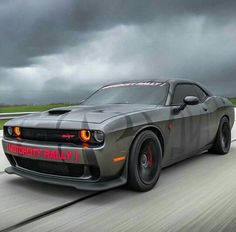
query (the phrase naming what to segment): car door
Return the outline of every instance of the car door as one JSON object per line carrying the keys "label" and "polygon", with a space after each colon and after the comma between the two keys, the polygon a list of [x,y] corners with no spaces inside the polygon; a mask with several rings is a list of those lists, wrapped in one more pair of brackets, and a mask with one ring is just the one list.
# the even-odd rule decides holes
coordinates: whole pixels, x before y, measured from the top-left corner
{"label": "car door", "polygon": [[207,104],[209,97],[208,95],[200,86],[196,85],[195,84],[196,93],[196,97],[197,95],[200,101],[200,105],[201,113],[200,117],[201,121],[201,126],[200,143],[199,145],[201,148],[207,146],[211,141],[210,129],[210,125],[212,124],[210,117],[210,113],[208,103]]}
{"label": "car door", "polygon": [[207,135],[204,133],[208,130],[206,128],[208,124],[208,120],[207,113],[204,103],[204,97],[199,95],[197,88],[199,87],[194,84],[184,83],[180,83],[182,84],[177,84],[174,90],[171,106],[178,107],[183,104],[183,99],[187,96],[195,96],[199,98],[201,102],[197,105],[187,105],[184,110],[181,110],[178,114],[174,114],[172,120],[173,118],[173,128],[171,131],[172,148],[171,155],[172,159],[179,159],[184,158],[189,155],[192,155],[200,149],[206,145],[206,141]]}

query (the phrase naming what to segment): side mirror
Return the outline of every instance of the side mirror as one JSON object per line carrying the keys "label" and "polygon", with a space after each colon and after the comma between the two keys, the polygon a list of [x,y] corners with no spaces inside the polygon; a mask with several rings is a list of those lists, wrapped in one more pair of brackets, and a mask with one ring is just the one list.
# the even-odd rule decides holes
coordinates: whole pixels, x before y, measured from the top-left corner
{"label": "side mirror", "polygon": [[178,107],[173,109],[173,112],[174,114],[178,114],[180,111],[184,110],[187,105],[196,105],[200,103],[200,101],[198,97],[192,96],[186,96],[183,101],[183,104]]}
{"label": "side mirror", "polygon": [[198,97],[192,96],[186,96],[184,99],[184,104],[189,105],[195,105],[199,104],[200,101]]}

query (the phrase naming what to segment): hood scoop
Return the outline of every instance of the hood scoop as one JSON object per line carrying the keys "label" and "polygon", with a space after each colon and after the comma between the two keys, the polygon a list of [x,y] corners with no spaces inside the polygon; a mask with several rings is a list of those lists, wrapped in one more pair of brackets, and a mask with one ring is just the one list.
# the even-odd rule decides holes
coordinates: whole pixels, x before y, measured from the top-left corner
{"label": "hood scoop", "polygon": [[70,112],[72,110],[50,110],[48,111],[49,115],[60,115],[65,114]]}

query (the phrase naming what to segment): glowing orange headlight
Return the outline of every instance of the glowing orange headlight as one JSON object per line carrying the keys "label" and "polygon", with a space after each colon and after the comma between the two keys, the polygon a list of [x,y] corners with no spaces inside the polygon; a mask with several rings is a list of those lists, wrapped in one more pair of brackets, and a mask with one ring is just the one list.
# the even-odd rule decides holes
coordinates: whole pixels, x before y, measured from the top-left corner
{"label": "glowing orange headlight", "polygon": [[80,137],[81,141],[87,143],[85,142],[89,142],[91,138],[91,132],[88,130],[81,130],[80,133]]}
{"label": "glowing orange headlight", "polygon": [[21,131],[20,127],[14,127],[14,132],[15,136],[20,137],[21,133]]}

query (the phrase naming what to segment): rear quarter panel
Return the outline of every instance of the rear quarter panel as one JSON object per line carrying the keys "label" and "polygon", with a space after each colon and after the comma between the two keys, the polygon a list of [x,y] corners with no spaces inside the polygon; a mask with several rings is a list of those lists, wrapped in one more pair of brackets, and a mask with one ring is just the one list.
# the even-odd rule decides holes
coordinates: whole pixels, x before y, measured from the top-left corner
{"label": "rear quarter panel", "polygon": [[212,142],[214,141],[215,137],[216,136],[220,121],[222,117],[226,116],[229,118],[230,126],[232,129],[234,122],[235,118],[234,107],[230,101],[226,98],[216,96],[212,96],[207,99],[205,103],[207,105],[209,112],[209,137],[209,141]]}

